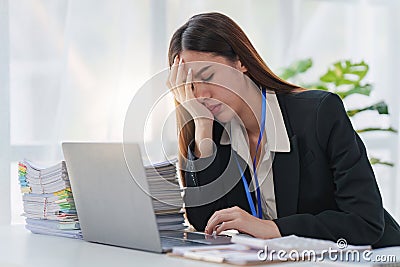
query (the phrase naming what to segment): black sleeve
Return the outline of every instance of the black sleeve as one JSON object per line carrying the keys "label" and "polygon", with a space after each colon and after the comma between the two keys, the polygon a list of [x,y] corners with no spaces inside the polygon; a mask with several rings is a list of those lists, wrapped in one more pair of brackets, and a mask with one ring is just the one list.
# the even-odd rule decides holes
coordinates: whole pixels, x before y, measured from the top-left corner
{"label": "black sleeve", "polygon": [[365,147],[359,136],[354,130],[345,110],[341,99],[335,94],[329,93],[321,102],[317,110],[316,130],[318,143],[325,152],[332,172],[335,186],[335,199],[339,211],[327,210],[316,215],[308,214],[298,214],[280,218],[274,220],[283,236],[293,234],[310,237],[333,240],[344,238],[351,244],[373,244],[382,236],[384,228],[384,211],[380,194],[373,171],[368,159]]}
{"label": "black sleeve", "polygon": [[[205,158],[195,158],[193,151],[194,142],[189,145],[186,170],[184,173],[186,186],[184,197],[185,208],[188,221],[199,231],[203,231],[209,219],[215,211],[234,206],[238,206],[246,211],[250,210],[236,162],[231,159],[231,145],[218,145],[220,140],[223,128],[219,123],[215,122],[213,128],[213,139],[216,144],[213,155]],[[249,183],[250,180],[250,173],[247,164],[241,159],[239,159],[242,168],[246,173],[246,178]],[[252,191],[253,202],[255,197]]]}
{"label": "black sleeve", "polygon": [[218,149],[215,150],[212,156],[205,158],[195,158],[189,146],[188,155],[187,171],[185,173],[185,179],[186,185],[189,189],[185,191],[184,199],[186,214],[190,224],[194,226],[196,230],[203,232],[208,220],[215,211],[225,208],[227,206],[226,201],[226,197],[224,196],[212,202],[202,205],[197,205],[203,202],[208,202],[206,198],[207,192],[202,187],[210,183],[219,177],[220,171],[225,164],[221,162],[222,158]]}

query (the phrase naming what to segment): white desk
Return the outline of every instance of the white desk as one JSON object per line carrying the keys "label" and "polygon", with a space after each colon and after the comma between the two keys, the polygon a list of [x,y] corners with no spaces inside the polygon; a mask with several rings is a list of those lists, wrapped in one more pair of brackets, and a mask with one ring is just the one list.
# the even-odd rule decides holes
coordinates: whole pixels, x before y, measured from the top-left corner
{"label": "white desk", "polygon": [[[68,266],[81,267],[95,266],[97,267],[108,266],[116,267],[121,266],[181,266],[183,267],[188,266],[192,267],[201,266],[227,266],[226,264],[222,265],[172,257],[165,255],[139,251],[91,243],[80,240],[41,235],[32,234],[22,226],[0,226],[0,267],[11,267],[24,266],[41,267],[48,266],[61,267]],[[331,263],[327,262],[321,263],[299,262],[293,263],[279,263],[275,266],[285,267],[290,266],[343,266],[345,263]],[[391,254],[395,253],[400,260],[400,248],[393,248]]]}

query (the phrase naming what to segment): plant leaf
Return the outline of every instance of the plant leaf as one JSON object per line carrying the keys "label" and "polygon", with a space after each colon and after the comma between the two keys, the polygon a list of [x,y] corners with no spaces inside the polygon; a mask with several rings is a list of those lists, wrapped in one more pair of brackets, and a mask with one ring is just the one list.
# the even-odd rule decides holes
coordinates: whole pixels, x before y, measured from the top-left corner
{"label": "plant leaf", "polygon": [[382,101],[375,104],[361,109],[357,109],[349,110],[347,112],[348,116],[352,117],[358,113],[368,110],[374,110],[378,111],[379,114],[389,114],[387,104],[383,101]]}
{"label": "plant leaf", "polygon": [[369,110],[374,110],[378,111],[379,114],[389,114],[388,109],[388,108],[387,104],[383,101],[379,102],[369,107]]}
{"label": "plant leaf", "polygon": [[329,83],[333,83],[337,86],[344,85],[352,85],[359,86],[360,82],[365,76],[369,70],[369,66],[363,61],[359,63],[352,63],[349,59],[344,61],[340,61],[336,62],[328,68],[328,71],[324,75],[320,77],[320,81]]}
{"label": "plant leaf", "polygon": [[321,82],[316,82],[318,83],[313,83],[303,84],[302,87],[309,89],[316,89],[320,90],[329,91],[329,89],[326,84]]}
{"label": "plant leaf", "polygon": [[335,93],[337,94],[343,99],[348,96],[354,94],[360,94],[364,95],[369,96],[372,90],[373,90],[373,86],[370,84],[365,84],[367,85],[360,86],[356,86],[346,91],[336,91]]}
{"label": "plant leaf", "polygon": [[309,59],[300,60],[296,61],[289,66],[290,67],[284,68],[281,72],[281,73],[280,77],[285,80],[292,78],[298,75],[298,74],[306,72],[309,68],[311,68],[313,63],[311,58],[307,58]]}
{"label": "plant leaf", "polygon": [[369,127],[371,128],[365,128],[357,130],[356,131],[357,133],[361,133],[373,131],[386,131],[390,132],[397,133],[397,130],[391,127],[387,128]]}
{"label": "plant leaf", "polygon": [[390,162],[381,161],[380,159],[376,158],[370,158],[369,160],[371,164],[372,165],[376,164],[380,164],[389,166],[393,167],[394,165],[394,163]]}

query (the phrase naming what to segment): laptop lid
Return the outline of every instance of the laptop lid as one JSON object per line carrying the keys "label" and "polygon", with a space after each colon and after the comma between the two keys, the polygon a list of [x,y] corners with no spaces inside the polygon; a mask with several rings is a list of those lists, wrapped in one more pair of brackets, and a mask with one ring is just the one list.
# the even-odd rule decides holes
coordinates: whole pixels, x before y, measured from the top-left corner
{"label": "laptop lid", "polygon": [[63,143],[62,146],[73,193],[83,235],[84,240],[118,246],[156,252],[162,252],[159,234],[151,198],[148,194],[149,190],[139,146],[135,144],[107,143]]}

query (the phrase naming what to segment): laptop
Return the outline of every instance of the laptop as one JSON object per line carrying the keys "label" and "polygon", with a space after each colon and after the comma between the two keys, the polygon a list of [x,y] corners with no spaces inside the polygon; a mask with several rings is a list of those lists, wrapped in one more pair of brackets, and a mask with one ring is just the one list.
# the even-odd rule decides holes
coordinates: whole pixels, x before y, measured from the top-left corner
{"label": "laptop", "polygon": [[69,142],[61,144],[63,151],[82,232],[84,240],[92,242],[160,253],[171,251],[172,247],[177,246],[212,245],[226,244],[230,243],[230,237],[206,235],[198,232],[176,231],[158,231],[157,223],[151,196],[146,193],[149,189],[141,154],[139,144],[103,143],[73,143]]}

